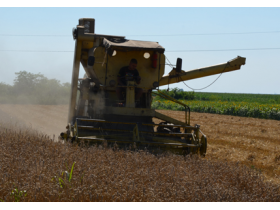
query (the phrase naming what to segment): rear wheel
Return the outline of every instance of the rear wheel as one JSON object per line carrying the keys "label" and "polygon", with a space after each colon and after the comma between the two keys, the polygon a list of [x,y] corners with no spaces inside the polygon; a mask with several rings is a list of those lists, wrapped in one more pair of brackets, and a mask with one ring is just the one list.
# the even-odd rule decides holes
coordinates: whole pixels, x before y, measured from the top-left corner
{"label": "rear wheel", "polygon": [[207,148],[207,140],[206,136],[202,135],[201,140],[201,144],[202,144],[200,148],[200,155],[204,157],[205,157]]}

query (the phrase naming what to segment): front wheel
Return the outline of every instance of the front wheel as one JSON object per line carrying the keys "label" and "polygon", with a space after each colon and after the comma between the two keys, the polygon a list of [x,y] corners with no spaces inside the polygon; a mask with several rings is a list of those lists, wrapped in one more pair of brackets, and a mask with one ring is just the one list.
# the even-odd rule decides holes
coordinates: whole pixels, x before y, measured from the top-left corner
{"label": "front wheel", "polygon": [[204,157],[205,157],[207,148],[207,139],[205,135],[202,135],[201,140],[200,155]]}

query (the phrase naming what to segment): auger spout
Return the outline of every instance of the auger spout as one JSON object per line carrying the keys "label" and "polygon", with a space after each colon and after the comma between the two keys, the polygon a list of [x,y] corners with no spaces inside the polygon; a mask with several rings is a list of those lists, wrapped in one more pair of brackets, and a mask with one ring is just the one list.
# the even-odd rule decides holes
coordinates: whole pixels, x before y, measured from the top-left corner
{"label": "auger spout", "polygon": [[220,64],[202,68],[186,71],[182,71],[178,73],[175,68],[170,72],[168,76],[163,76],[159,82],[159,86],[161,86],[180,82],[181,81],[185,81],[213,75],[232,71],[241,69],[241,65],[245,65],[246,58],[239,56],[225,63]]}

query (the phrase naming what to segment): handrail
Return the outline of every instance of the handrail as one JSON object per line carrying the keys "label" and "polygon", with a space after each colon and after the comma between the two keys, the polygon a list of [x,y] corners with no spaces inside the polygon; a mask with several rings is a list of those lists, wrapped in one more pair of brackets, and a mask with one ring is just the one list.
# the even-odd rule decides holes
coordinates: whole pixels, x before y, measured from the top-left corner
{"label": "handrail", "polygon": [[[159,96],[165,99],[170,100],[181,105],[185,107],[185,121],[187,125],[190,125],[190,107],[188,105],[181,102],[162,92],[158,89],[156,90],[160,93],[159,94],[154,92],[152,93]],[[189,114],[187,114],[187,107],[188,109]]]}

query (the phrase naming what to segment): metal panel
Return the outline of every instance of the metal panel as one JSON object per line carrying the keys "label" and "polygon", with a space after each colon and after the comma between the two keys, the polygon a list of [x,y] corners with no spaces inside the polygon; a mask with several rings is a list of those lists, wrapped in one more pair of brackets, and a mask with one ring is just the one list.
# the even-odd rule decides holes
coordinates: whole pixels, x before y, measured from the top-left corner
{"label": "metal panel", "polygon": [[74,58],[72,74],[71,91],[70,101],[69,105],[68,122],[70,124],[73,117],[74,115],[75,117],[75,110],[77,94],[78,81],[79,71],[80,62],[81,54],[82,42],[76,40],[74,54]]}
{"label": "metal panel", "polygon": [[151,109],[142,108],[138,108],[120,107],[105,107],[105,109],[104,113],[109,114],[119,115],[134,116],[149,116],[154,117],[155,115],[155,110]]}
{"label": "metal panel", "polygon": [[130,81],[128,81],[127,85],[131,87],[127,87],[126,90],[126,107],[130,107],[135,108],[135,87],[133,86],[134,84],[134,82]]}

